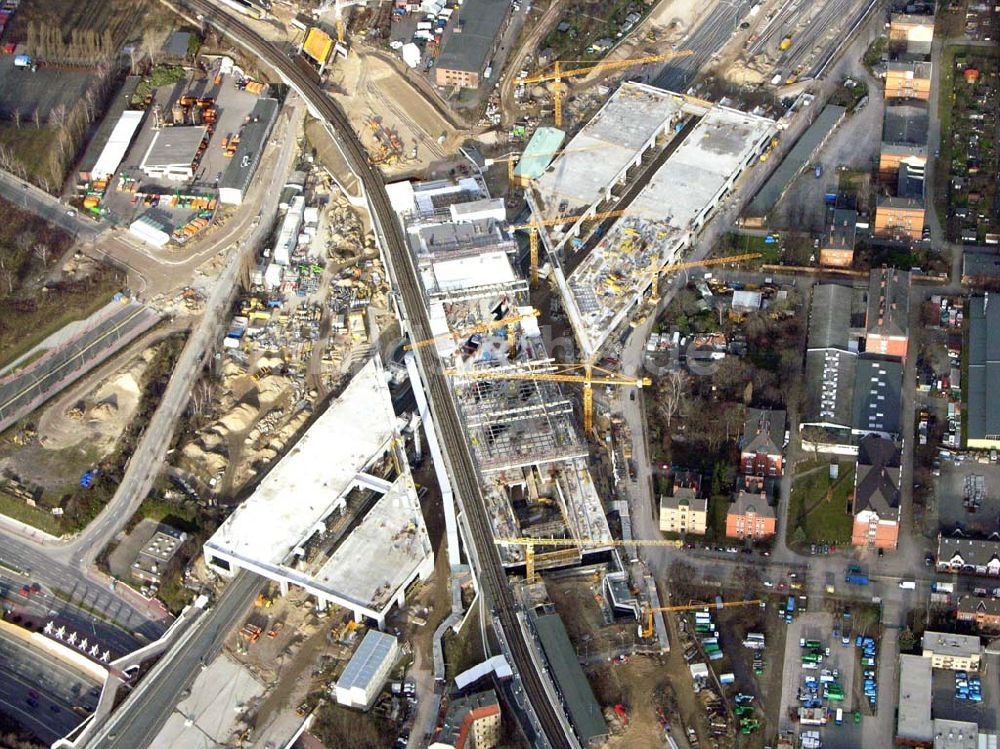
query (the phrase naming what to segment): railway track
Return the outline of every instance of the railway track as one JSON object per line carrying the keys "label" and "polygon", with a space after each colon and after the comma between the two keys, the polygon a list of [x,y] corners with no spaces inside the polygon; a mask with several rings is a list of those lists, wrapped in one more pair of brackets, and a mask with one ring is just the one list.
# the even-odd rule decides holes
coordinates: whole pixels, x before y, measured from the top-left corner
{"label": "railway track", "polygon": [[[427,349],[418,349],[416,353],[425,378],[439,432],[444,440],[453,482],[462,501],[480,569],[479,576],[487,601],[493,605],[529,702],[533,708],[549,744],[555,749],[569,748],[576,744],[565,732],[558,713],[563,707],[553,705],[537,670],[517,616],[518,609],[497,550],[475,467],[447,380],[435,355]],[[381,175],[371,164],[345,113],[281,48],[260,36],[241,19],[222,11],[206,0],[180,0],[180,4],[198,14],[256,54],[289,82],[308,103],[335,131],[337,141],[363,186],[373,218],[373,225],[387,253],[407,324],[414,339],[426,339],[433,336],[425,303],[413,262],[390,204]]]}

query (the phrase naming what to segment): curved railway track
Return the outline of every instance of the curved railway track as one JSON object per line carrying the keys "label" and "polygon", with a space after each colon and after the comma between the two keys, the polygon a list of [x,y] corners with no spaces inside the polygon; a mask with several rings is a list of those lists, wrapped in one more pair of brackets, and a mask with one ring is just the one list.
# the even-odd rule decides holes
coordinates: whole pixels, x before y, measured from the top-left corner
{"label": "curved railway track", "polygon": [[[538,672],[517,617],[517,606],[500,559],[478,481],[478,472],[473,462],[447,379],[436,356],[425,348],[416,351],[428,388],[439,433],[443,438],[453,481],[460,497],[475,548],[479,576],[487,601],[493,605],[527,697],[537,716],[549,744],[555,749],[568,749],[575,744],[565,733],[557,711],[563,707],[553,705]],[[221,11],[206,0],[182,0],[182,4],[195,12],[256,54],[291,84],[316,112],[333,128],[337,142],[363,186],[373,218],[373,225],[389,257],[397,291],[411,335],[416,340],[428,339],[433,335],[415,267],[388,198],[381,175],[370,163],[363,147],[343,110],[279,47],[260,36],[241,19]]]}

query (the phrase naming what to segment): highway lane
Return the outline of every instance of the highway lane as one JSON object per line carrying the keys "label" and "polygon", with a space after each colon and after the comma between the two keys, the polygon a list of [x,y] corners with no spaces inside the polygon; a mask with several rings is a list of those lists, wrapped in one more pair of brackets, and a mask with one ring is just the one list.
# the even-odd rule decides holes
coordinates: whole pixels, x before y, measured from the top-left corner
{"label": "highway lane", "polygon": [[180,700],[183,692],[200,672],[201,665],[211,660],[221,649],[234,621],[243,617],[251,606],[264,580],[252,573],[240,572],[233,579],[215,604],[191,624],[190,637],[171,650],[143,680],[134,692],[87,745],[88,749],[137,749],[148,746],[162,727]]}
{"label": "highway lane", "polygon": [[750,0],[717,0],[714,8],[677,47],[680,52],[689,50],[693,53],[689,56],[669,61],[665,63],[660,73],[654,77],[653,84],[661,88],[684,93],[691,85],[698,74],[723,48],[738,28],[739,24],[749,11],[751,4]]}

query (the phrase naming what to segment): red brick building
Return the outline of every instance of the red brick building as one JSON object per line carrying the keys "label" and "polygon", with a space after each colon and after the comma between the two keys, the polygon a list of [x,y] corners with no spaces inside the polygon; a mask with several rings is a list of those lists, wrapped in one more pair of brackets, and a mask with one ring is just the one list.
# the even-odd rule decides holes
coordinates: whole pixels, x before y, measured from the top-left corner
{"label": "red brick building", "polygon": [[747,415],[740,444],[741,450],[740,461],[742,473],[747,476],[768,477],[781,477],[783,470],[783,460],[782,447],[784,443],[785,421],[785,412],[780,410],[754,409],[747,409]]}
{"label": "red brick building", "polygon": [[747,477],[745,485],[738,493],[734,502],[730,505],[726,519],[726,536],[732,538],[756,540],[763,540],[774,536],[776,531],[776,516],[773,508],[769,505],[762,480]]}
{"label": "red brick building", "polygon": [[854,519],[852,533],[852,545],[895,550],[898,542],[900,513],[900,501],[901,453],[894,443],[878,435],[871,435],[861,440],[856,470],[853,509]]}

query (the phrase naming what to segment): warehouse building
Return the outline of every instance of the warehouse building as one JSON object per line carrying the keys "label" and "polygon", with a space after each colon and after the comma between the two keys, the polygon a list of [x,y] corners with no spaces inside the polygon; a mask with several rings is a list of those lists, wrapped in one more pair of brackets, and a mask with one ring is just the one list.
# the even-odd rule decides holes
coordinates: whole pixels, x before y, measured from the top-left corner
{"label": "warehouse building", "polygon": [[219,199],[222,204],[241,205],[256,171],[277,116],[280,107],[278,101],[272,98],[262,98],[257,101],[250,115],[250,121],[245,124],[240,134],[239,144],[219,183]]}
{"label": "warehouse building", "polygon": [[[404,604],[407,587],[433,573],[433,554],[406,456],[398,453],[396,420],[382,364],[376,356],[356,374],[342,394],[316,419],[296,445],[266,475],[251,496],[232,513],[203,547],[207,565],[223,576],[231,577],[243,568],[278,583],[283,593],[294,584],[316,598],[318,610],[332,603],[353,611],[356,622],[366,617],[382,627],[391,607]],[[344,513],[371,506],[352,523],[343,523]]]}
{"label": "warehouse building", "polygon": [[142,160],[140,167],[148,176],[173,181],[186,181],[193,178],[195,161],[199,156],[207,135],[207,128],[203,126],[177,126],[162,129],[156,132],[148,149]]}
{"label": "warehouse building", "polygon": [[967,432],[967,444],[970,449],[1000,449],[1000,300],[990,293],[972,297],[969,303],[969,323],[968,400],[965,411],[968,415]]}
{"label": "warehouse building", "polygon": [[336,682],[335,695],[338,704],[348,707],[366,710],[370,708],[380,693],[400,654],[400,648],[396,637],[386,633],[369,630]]}
{"label": "warehouse building", "polygon": [[141,79],[141,76],[128,76],[118,94],[116,95],[95,134],[88,142],[82,158],[78,175],[81,181],[88,181],[106,178],[115,172],[123,159],[142,121],[144,113],[128,110],[131,99]]}
{"label": "warehouse building", "polygon": [[788,153],[747,206],[744,222],[748,225],[762,225],[798,175],[812,163],[816,154],[846,116],[846,108],[834,105],[827,105],[795,143]]}
{"label": "warehouse building", "polygon": [[131,235],[146,243],[158,248],[162,248],[168,244],[171,238],[167,225],[153,215],[154,211],[147,211],[129,225],[129,231]]}
{"label": "warehouse building", "polygon": [[928,746],[933,740],[933,724],[931,716],[932,690],[932,659],[914,655],[901,654],[899,658],[899,683],[898,687],[896,743],[911,746]]}
{"label": "warehouse building", "polygon": [[488,77],[487,70],[510,20],[511,4],[498,0],[466,0],[453,17],[442,37],[441,50],[435,65],[435,82],[437,86],[445,88],[457,87],[475,89]]}

